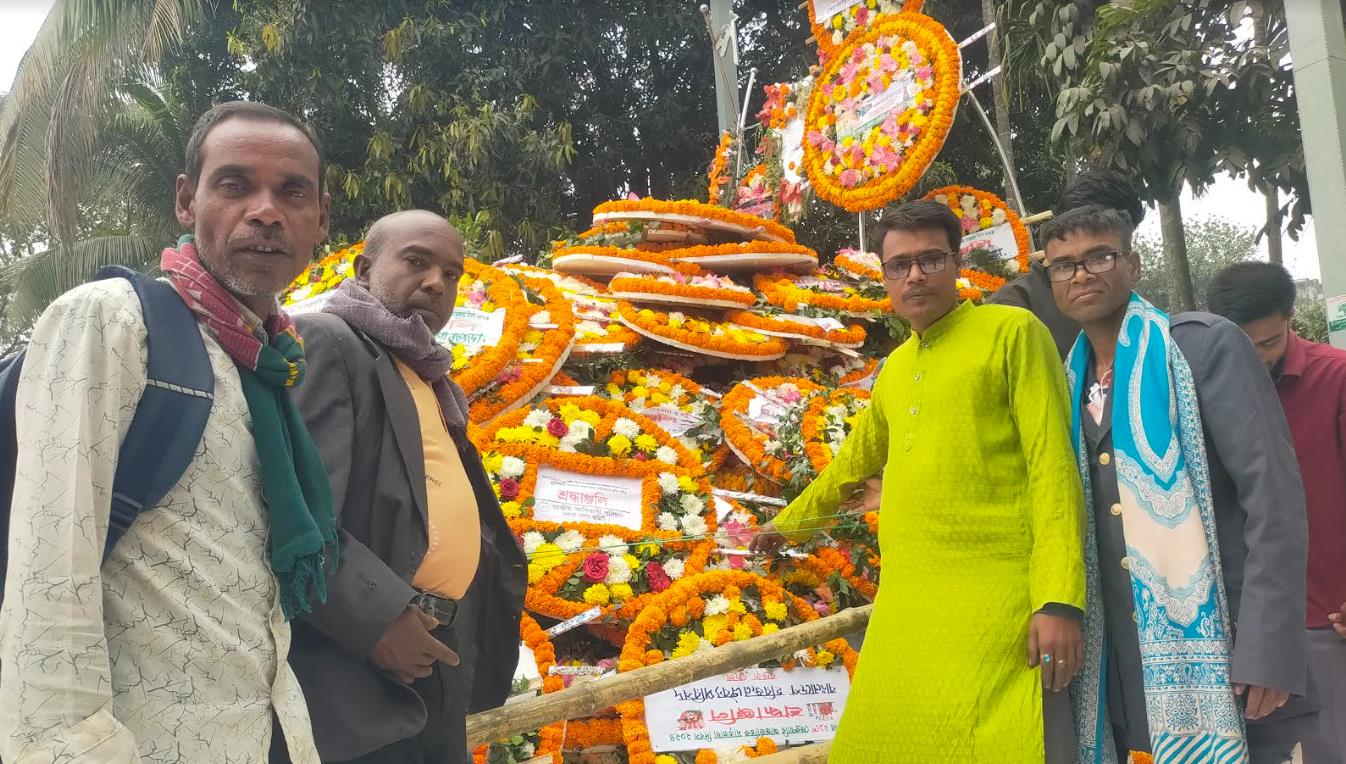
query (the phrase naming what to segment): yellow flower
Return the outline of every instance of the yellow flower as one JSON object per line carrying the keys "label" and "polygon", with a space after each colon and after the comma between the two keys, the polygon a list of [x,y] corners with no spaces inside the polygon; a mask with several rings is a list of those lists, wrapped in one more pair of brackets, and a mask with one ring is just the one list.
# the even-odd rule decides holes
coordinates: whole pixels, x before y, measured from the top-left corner
{"label": "yellow flower", "polygon": [[771,634],[775,633],[779,631],[779,626],[774,623],[768,623],[763,625],[762,631],[763,635]]}
{"label": "yellow flower", "polygon": [[727,617],[723,615],[707,616],[703,621],[703,632],[707,640],[713,641],[727,626]]}
{"label": "yellow flower", "polygon": [[735,598],[730,601],[730,611],[741,615],[746,614],[746,607],[741,599]]}
{"label": "yellow flower", "polygon": [[743,623],[740,623],[733,628],[733,636],[735,641],[742,641],[752,638],[752,633],[750,627]]}
{"label": "yellow flower", "polygon": [[764,611],[769,620],[781,622],[785,621],[788,615],[788,609],[784,603],[776,600],[767,600],[763,602]]}
{"label": "yellow flower", "polygon": [[635,446],[640,450],[646,452],[652,452],[658,449],[659,445],[657,440],[652,436],[646,433],[642,433],[635,438]]}
{"label": "yellow flower", "polygon": [[655,392],[650,397],[651,404],[657,405],[669,402],[670,400],[669,396],[661,392]]}
{"label": "yellow flower", "polygon": [[537,584],[541,580],[545,573],[545,571],[538,565],[530,563],[527,570],[528,582],[531,585]]}
{"label": "yellow flower", "polygon": [[546,336],[542,330],[530,330],[525,334],[524,341],[531,344],[541,344]]}
{"label": "yellow flower", "polygon": [[666,754],[662,754],[655,757],[654,764],[678,764],[677,759],[672,756]]}
{"label": "yellow flower", "polygon": [[611,598],[616,601],[625,601],[633,598],[634,594],[632,587],[628,584],[613,584],[610,589]]}
{"label": "yellow flower", "polygon": [[[606,387],[608,394],[615,397],[621,395],[621,388],[617,384],[613,383],[608,383]],[[562,411],[564,412],[564,406]]]}
{"label": "yellow flower", "polygon": [[660,545],[653,542],[646,542],[637,546],[637,552],[645,555],[651,557],[657,556],[660,551]]}
{"label": "yellow flower", "polygon": [[622,557],[626,563],[633,571],[637,571],[640,569],[641,563],[637,557],[631,554],[627,554]]}
{"label": "yellow flower", "polygon": [[615,435],[608,439],[607,444],[608,448],[613,455],[619,457],[623,457],[630,453],[632,447],[632,443],[630,439],[621,435]]}
{"label": "yellow flower", "polygon": [[643,386],[636,386],[631,391],[631,396],[634,398],[645,398],[649,397],[648,390]]}
{"label": "yellow flower", "polygon": [[501,509],[506,519],[513,519],[519,517],[521,514],[521,507],[519,503],[514,501],[509,501],[501,504]]}
{"label": "yellow flower", "polygon": [[683,475],[678,478],[678,484],[680,489],[685,492],[692,493],[696,492],[698,487],[696,481],[688,475]]}
{"label": "yellow flower", "polygon": [[588,604],[595,605],[607,605],[611,600],[611,596],[607,587],[602,584],[594,584],[586,589],[583,596],[584,601]]}
{"label": "yellow flower", "polygon": [[594,411],[582,411],[579,416],[579,420],[587,423],[593,427],[597,427],[601,420],[601,415]]}
{"label": "yellow flower", "polygon": [[559,412],[562,419],[568,424],[576,420],[582,418],[583,410],[575,404],[571,403],[561,405]]}
{"label": "yellow flower", "polygon": [[544,543],[539,546],[533,554],[531,564],[536,565],[546,571],[548,571],[563,563],[566,558],[564,551],[557,545],[549,543]]}
{"label": "yellow flower", "polygon": [[820,650],[816,653],[815,660],[816,665],[824,667],[830,666],[835,660],[835,655],[827,650]]}

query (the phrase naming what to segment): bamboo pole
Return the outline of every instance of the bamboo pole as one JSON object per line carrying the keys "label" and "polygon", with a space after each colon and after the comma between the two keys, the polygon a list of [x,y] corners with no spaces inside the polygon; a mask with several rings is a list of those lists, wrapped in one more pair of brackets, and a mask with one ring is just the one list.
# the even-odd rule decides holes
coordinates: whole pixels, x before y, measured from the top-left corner
{"label": "bamboo pole", "polygon": [[467,719],[467,739],[470,748],[532,730],[560,721],[591,716],[618,703],[681,686],[699,680],[786,656],[799,650],[857,632],[866,626],[872,613],[873,605],[866,605],[758,637],[678,659],[573,686],[560,692],[540,696],[472,715]]}
{"label": "bamboo pole", "polygon": [[1022,218],[1022,222],[1026,225],[1030,225],[1048,221],[1054,217],[1054,213],[1050,210],[1047,210]]}
{"label": "bamboo pole", "polygon": [[831,742],[823,742],[815,744],[788,749],[755,759],[755,764],[826,764],[830,753]]}

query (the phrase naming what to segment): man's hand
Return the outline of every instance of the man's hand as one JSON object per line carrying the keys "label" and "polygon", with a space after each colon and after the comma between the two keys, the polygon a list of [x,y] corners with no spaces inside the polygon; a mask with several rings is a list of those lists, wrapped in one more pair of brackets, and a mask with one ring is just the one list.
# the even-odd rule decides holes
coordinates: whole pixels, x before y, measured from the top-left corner
{"label": "man's hand", "polygon": [[373,649],[371,659],[378,667],[391,673],[408,685],[416,679],[430,676],[436,659],[450,666],[458,666],[459,656],[430,632],[439,625],[438,620],[409,605],[390,625]]}
{"label": "man's hand", "polygon": [[1329,620],[1331,621],[1333,630],[1342,638],[1346,640],[1346,603],[1343,603],[1338,612],[1329,614]]}
{"label": "man's hand", "polygon": [[769,523],[759,528],[751,542],[750,551],[763,554],[771,554],[775,552],[786,543],[785,537],[776,530],[773,523]]}
{"label": "man's hand", "polygon": [[1251,687],[1244,685],[1235,685],[1235,695],[1241,697],[1247,694],[1247,701],[1245,715],[1248,720],[1258,720],[1264,718],[1283,706],[1288,702],[1290,696],[1289,692],[1260,687]]}
{"label": "man's hand", "polygon": [[1030,623],[1028,642],[1028,664],[1030,668],[1042,667],[1042,680],[1044,689],[1059,693],[1068,686],[1083,664],[1081,625],[1073,619],[1039,613],[1034,615]]}
{"label": "man's hand", "polygon": [[882,494],[882,477],[873,477],[864,481],[860,490],[842,506],[843,511],[854,512],[871,512],[880,510]]}

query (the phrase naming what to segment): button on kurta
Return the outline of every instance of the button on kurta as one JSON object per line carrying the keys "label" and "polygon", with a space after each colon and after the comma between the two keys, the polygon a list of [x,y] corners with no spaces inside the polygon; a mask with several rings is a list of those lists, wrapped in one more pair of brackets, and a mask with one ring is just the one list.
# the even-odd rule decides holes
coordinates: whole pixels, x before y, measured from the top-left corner
{"label": "button on kurta", "polygon": [[1113,504],[1110,509],[1111,514],[1114,516],[1120,516],[1122,513],[1122,508],[1120,504]]}
{"label": "button on kurta", "polygon": [[918,408],[914,406],[909,409],[909,413],[914,416],[918,413]]}
{"label": "button on kurta", "polygon": [[1124,557],[1120,560],[1122,569],[1129,571],[1132,566],[1132,559],[1129,557]]}
{"label": "button on kurta", "polygon": [[1105,466],[1109,465],[1111,461],[1111,456],[1105,452],[1100,454],[1098,458],[1099,464]]}

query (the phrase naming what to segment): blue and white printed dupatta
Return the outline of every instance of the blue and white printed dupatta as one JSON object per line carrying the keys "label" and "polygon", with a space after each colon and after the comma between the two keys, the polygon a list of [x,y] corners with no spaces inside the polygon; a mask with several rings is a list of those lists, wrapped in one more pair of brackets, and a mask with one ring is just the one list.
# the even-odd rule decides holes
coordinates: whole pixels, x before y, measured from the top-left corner
{"label": "blue and white printed dupatta", "polygon": [[[1222,764],[1248,761],[1242,716],[1230,682],[1231,629],[1219,558],[1202,425],[1190,367],[1169,336],[1170,317],[1133,292],[1118,339],[1113,375],[1112,437],[1113,451],[1139,636],[1142,671],[1152,753],[1157,764]],[[1085,624],[1085,664],[1073,687],[1080,764],[1115,764],[1116,752],[1106,714],[1106,650],[1094,513],[1089,511],[1086,549],[1087,605]],[[1067,360],[1068,383],[1072,393],[1072,430],[1089,507],[1093,505],[1089,466],[1082,425],[1082,396],[1091,350],[1082,333]]]}

